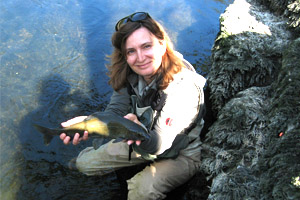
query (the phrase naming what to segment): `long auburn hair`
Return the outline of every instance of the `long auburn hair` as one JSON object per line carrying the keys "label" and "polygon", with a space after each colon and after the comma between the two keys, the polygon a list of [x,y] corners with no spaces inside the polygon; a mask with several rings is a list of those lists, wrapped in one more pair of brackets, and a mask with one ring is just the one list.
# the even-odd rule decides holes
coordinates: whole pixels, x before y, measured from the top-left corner
{"label": "long auburn hair", "polygon": [[147,18],[147,19],[136,22],[128,22],[120,27],[121,28],[112,35],[112,44],[114,48],[113,53],[107,57],[110,59],[110,65],[107,65],[108,70],[108,74],[107,74],[110,78],[109,83],[115,91],[118,91],[126,86],[127,82],[127,76],[133,72],[127,63],[126,58],[126,53],[125,44],[128,37],[136,30],[142,27],[147,28],[158,40],[166,42],[166,51],[162,59],[162,63],[156,73],[159,73],[161,80],[158,86],[160,90],[166,89],[168,85],[173,79],[173,75],[181,71],[182,67],[185,67],[181,59],[177,56],[175,54],[172,42],[171,42],[169,37],[161,25],[156,21],[151,18]]}

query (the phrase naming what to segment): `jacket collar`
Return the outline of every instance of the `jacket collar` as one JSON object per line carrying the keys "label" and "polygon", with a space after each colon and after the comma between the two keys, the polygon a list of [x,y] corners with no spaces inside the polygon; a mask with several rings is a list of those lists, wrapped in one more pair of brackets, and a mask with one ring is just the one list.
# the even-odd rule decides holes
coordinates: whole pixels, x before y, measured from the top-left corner
{"label": "jacket collar", "polygon": [[147,93],[152,90],[153,92],[153,90],[157,91],[158,90],[158,86],[159,78],[157,77],[155,77],[153,81],[148,85],[147,84],[143,77],[134,73],[131,73],[127,78],[128,81],[135,93],[137,95],[141,98],[145,96],[146,96]]}

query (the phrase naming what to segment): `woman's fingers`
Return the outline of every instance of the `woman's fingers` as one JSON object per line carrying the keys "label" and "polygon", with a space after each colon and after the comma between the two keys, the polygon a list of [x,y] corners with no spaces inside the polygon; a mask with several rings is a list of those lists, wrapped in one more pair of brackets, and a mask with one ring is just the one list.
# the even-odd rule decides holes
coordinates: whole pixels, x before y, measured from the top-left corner
{"label": "woman's fingers", "polygon": [[63,139],[63,143],[66,145],[68,145],[71,139],[69,136],[67,136]]}
{"label": "woman's fingers", "polygon": [[79,133],[75,133],[75,134],[72,141],[73,145],[75,145],[79,144],[80,140],[79,137],[80,139],[80,134]]}
{"label": "woman's fingers", "polygon": [[[88,138],[88,132],[86,131],[84,131],[84,133],[82,137],[81,138],[79,133],[77,133],[75,134],[72,141],[73,145],[75,145],[79,144],[81,140],[87,140]],[[66,135],[67,134],[63,133],[61,134],[60,135],[60,139],[64,141],[62,142],[67,145],[68,145],[71,140],[71,137]]]}
{"label": "woman's fingers", "polygon": [[60,139],[63,140],[66,138],[66,134],[65,133],[61,133],[60,135]]}
{"label": "woman's fingers", "polygon": [[130,145],[134,143],[136,143],[137,147],[138,146],[142,143],[141,142],[140,140],[133,141],[135,140],[127,140],[127,144]]}
{"label": "woman's fingers", "polygon": [[136,141],[135,141],[137,146],[138,146],[142,143],[140,142],[142,141],[138,140]]}
{"label": "woman's fingers", "polygon": [[[140,125],[141,123],[138,119],[136,115],[132,113],[128,113],[128,114],[123,117],[127,119],[128,119]],[[130,145],[134,143],[136,143],[137,147],[138,146],[142,143],[141,142],[140,140],[133,141],[135,140],[127,140],[127,144]]]}
{"label": "woman's fingers", "polygon": [[128,140],[127,143],[129,145],[133,144],[135,142],[132,140]]}
{"label": "woman's fingers", "polygon": [[[74,118],[73,118],[65,122],[63,122],[61,123],[62,127],[67,127],[77,123],[81,122],[87,118],[87,116],[79,116]],[[82,140],[87,140],[88,138],[88,132],[86,131],[84,131],[84,133],[82,137],[81,138],[79,133],[77,133],[75,134],[72,140],[73,145],[77,145]],[[65,133],[61,133],[60,135],[60,139],[64,141],[62,142],[67,145],[70,143],[71,139],[71,137],[66,135]]]}
{"label": "woman's fingers", "polygon": [[84,133],[82,139],[83,140],[87,140],[88,138],[88,131],[84,131]]}
{"label": "woman's fingers", "polygon": [[128,113],[128,114],[123,117],[127,119],[128,119],[140,125],[141,123],[138,119],[136,115],[132,113]]}

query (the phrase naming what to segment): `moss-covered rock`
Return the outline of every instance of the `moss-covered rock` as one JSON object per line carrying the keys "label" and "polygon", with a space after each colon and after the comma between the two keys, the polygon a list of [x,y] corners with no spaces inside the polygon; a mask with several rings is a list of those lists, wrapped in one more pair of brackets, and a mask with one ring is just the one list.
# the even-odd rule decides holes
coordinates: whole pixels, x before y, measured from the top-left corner
{"label": "moss-covered rock", "polygon": [[267,140],[265,150],[259,160],[256,170],[259,175],[260,173],[260,187],[262,195],[262,199],[268,199],[272,198],[279,199],[300,199],[300,185],[295,183],[297,179],[299,182],[300,170],[300,88],[300,59],[299,55],[300,49],[300,37],[297,40],[291,41],[283,55],[283,59],[278,78],[272,85],[272,94],[269,114],[267,115],[268,119],[268,127],[266,136]]}
{"label": "moss-covered rock", "polygon": [[220,17],[221,26],[219,34],[215,42],[212,53],[212,68],[208,76],[208,84],[212,109],[216,118],[205,137],[202,149],[202,173],[207,174],[207,179],[212,182],[208,199],[300,199],[300,89],[300,38],[298,32],[300,15],[291,15],[291,5],[294,13],[299,13],[299,0],[294,1],[282,0],[235,0]]}
{"label": "moss-covered rock", "polygon": [[278,15],[282,15],[286,18],[288,19],[288,24],[292,30],[299,34],[300,32],[300,1],[298,0],[255,0],[258,2],[264,5],[275,14]]}

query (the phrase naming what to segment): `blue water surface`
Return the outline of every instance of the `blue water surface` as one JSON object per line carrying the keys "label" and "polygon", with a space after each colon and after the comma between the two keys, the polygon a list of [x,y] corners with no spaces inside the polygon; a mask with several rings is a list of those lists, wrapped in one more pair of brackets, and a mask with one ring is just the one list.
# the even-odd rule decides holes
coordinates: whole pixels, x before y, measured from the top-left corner
{"label": "blue water surface", "polygon": [[198,72],[205,76],[209,70],[209,61],[210,51],[219,29],[219,16],[232,0],[144,0],[140,1],[128,0],[21,0],[1,0],[0,5],[0,99],[1,103],[0,118],[0,126],[1,130],[0,143],[1,150],[0,155],[0,199],[107,199],[124,198],[124,194],[120,193],[120,185],[114,173],[103,177],[87,177],[75,171],[70,171],[67,167],[68,161],[79,153],[85,146],[91,145],[91,141],[83,142],[77,146],[66,146],[56,137],[48,146],[44,145],[43,136],[32,127],[32,122],[42,122],[52,126],[59,126],[61,122],[73,117],[103,110],[107,104],[112,91],[108,85],[105,66],[107,62],[106,58],[112,51],[110,40],[115,24],[120,18],[137,11],[148,11],[152,17],[163,24],[177,49],[188,60],[194,65]]}

